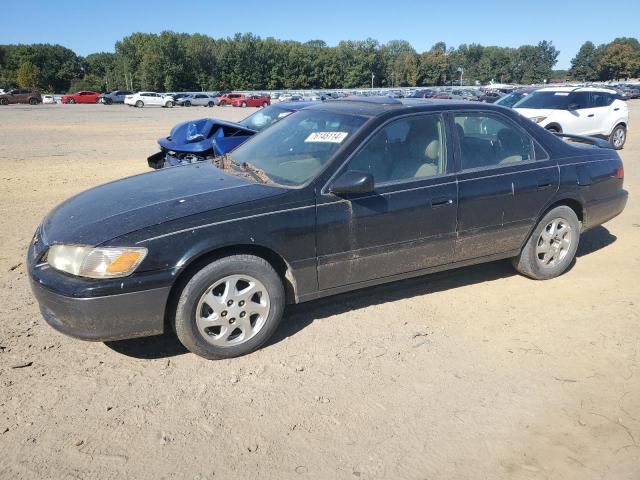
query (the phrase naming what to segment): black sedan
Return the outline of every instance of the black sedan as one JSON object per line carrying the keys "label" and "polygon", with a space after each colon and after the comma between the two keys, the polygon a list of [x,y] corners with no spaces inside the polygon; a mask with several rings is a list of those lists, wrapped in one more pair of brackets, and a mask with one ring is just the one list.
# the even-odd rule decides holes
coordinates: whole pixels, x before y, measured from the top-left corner
{"label": "black sedan", "polygon": [[46,322],[63,333],[87,340],[110,340],[157,334],[173,328],[186,348],[209,359],[246,354],[263,344],[276,329],[287,303],[298,303],[346,291],[471,264],[509,258],[518,271],[533,279],[550,279],[563,273],[573,261],[581,233],[618,215],[627,203],[627,193],[623,188],[623,165],[617,153],[603,140],[576,138],[586,144],[568,143],[511,110],[487,104],[413,99],[365,98],[330,101],[298,111],[251,138],[228,155],[212,161],[160,170],[116,181],[81,193],[55,208],[39,226],[29,248],[28,266],[32,287]]}

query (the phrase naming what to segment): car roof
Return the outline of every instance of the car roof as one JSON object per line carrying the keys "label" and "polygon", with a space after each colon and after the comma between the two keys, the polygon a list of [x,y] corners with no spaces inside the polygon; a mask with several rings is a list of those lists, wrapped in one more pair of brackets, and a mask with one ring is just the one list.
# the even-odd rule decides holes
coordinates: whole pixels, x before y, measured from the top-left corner
{"label": "car roof", "polygon": [[298,110],[315,105],[320,105],[323,103],[319,101],[293,101],[295,102],[275,103],[274,102],[273,106],[284,108],[291,110]]}
{"label": "car roof", "polygon": [[616,93],[614,89],[609,88],[599,87],[572,87],[568,86],[566,87],[547,87],[539,89],[538,91],[562,92],[587,91],[601,92],[612,93]]}
{"label": "car roof", "polygon": [[400,112],[423,111],[456,110],[483,110],[506,111],[504,107],[484,103],[460,100],[408,98],[400,99],[396,98],[371,96],[373,97],[347,97],[334,100],[329,100],[307,108],[311,110],[320,110],[371,117],[377,117],[392,111]]}

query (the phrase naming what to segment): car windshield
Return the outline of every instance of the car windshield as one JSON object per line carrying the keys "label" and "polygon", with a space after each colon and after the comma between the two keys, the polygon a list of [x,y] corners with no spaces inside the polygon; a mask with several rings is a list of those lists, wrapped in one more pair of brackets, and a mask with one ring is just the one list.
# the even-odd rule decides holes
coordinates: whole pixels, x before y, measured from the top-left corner
{"label": "car windshield", "polygon": [[503,97],[497,100],[494,104],[506,107],[512,107],[520,100],[526,95],[522,93],[514,92]]}
{"label": "car windshield", "polygon": [[273,182],[287,186],[300,186],[318,174],[344,142],[364,124],[366,117],[339,114],[331,112],[311,110],[302,110],[288,116],[233,150],[232,161],[240,165],[246,163],[263,171]]}
{"label": "car windshield", "polygon": [[560,91],[562,92],[542,91],[537,91],[523,98],[513,105],[514,108],[545,109],[567,109],[569,96],[570,92]]}
{"label": "car windshield", "polygon": [[291,114],[294,110],[285,107],[277,106],[271,106],[260,110],[239,122],[242,125],[254,130],[259,131]]}

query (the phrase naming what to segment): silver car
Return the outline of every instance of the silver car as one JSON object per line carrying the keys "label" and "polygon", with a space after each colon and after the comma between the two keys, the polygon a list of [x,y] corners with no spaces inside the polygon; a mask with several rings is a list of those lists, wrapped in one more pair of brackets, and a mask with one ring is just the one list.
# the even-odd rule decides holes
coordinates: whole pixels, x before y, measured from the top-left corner
{"label": "silver car", "polygon": [[215,105],[214,98],[206,94],[193,94],[181,98],[176,101],[176,104],[187,107],[194,106],[203,106],[212,107]]}

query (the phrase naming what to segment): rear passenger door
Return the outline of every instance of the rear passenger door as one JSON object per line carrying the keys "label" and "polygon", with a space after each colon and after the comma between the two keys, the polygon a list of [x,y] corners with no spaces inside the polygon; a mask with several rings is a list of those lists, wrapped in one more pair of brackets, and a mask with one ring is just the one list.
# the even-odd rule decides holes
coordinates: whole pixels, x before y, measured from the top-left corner
{"label": "rear passenger door", "polygon": [[547,204],[558,188],[559,176],[557,165],[526,131],[502,114],[491,112],[465,112],[452,115],[458,140],[456,152],[458,175],[458,235],[455,251],[456,261],[499,255],[519,249],[536,221],[541,210]]}
{"label": "rear passenger door", "polygon": [[617,112],[612,105],[615,98],[612,93],[592,91],[590,94],[590,100],[593,114],[594,124],[590,134],[593,135],[609,135],[614,126],[618,116]]}
{"label": "rear passenger door", "polygon": [[317,211],[318,282],[321,290],[419,270],[451,262],[456,229],[457,188],[452,167],[451,145],[447,140],[444,117],[439,114],[420,114],[393,120],[378,129],[351,157],[336,174],[335,178],[347,171],[365,172],[372,175],[375,183],[373,192],[341,196],[329,192],[330,182],[318,196]]}
{"label": "rear passenger door", "polygon": [[567,125],[563,125],[563,131],[567,133],[583,135],[590,135],[594,131],[594,127],[596,123],[595,118],[595,113],[591,103],[590,91],[579,91],[570,93],[568,108],[568,121]]}

